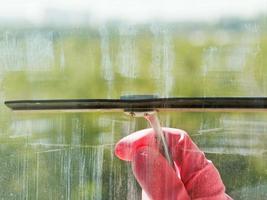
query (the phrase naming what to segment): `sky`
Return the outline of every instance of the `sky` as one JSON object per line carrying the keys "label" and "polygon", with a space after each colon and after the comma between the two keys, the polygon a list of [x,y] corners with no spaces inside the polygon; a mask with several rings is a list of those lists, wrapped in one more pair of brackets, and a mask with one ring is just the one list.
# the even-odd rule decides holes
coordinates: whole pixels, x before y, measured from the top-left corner
{"label": "sky", "polygon": [[267,0],[186,0],[1,0],[0,14],[0,18],[5,19],[25,19],[36,23],[44,21],[48,10],[73,12],[79,15],[79,13],[88,13],[93,19],[101,21],[112,19],[126,20],[139,22],[143,22],[147,20],[155,19],[176,21],[189,20],[210,20],[219,18],[225,16],[231,16],[250,17],[263,12],[267,12]]}

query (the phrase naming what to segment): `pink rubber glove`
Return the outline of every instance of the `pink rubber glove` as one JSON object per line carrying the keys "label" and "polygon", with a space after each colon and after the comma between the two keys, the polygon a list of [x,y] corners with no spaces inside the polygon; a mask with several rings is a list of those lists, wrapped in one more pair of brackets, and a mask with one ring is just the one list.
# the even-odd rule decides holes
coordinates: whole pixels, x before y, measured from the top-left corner
{"label": "pink rubber glove", "polygon": [[163,156],[156,143],[155,134],[152,129],[147,129],[136,132],[122,139],[116,144],[115,153],[120,159],[127,161],[131,161],[134,175],[139,183],[150,199],[155,200],[186,200],[190,199],[207,200],[224,200],[231,199],[225,192],[225,188],[218,171],[214,166],[211,161],[207,160],[203,152],[199,150],[197,146],[193,142],[185,131],[177,129],[167,128],[163,128],[164,132],[175,167],[171,167]]}

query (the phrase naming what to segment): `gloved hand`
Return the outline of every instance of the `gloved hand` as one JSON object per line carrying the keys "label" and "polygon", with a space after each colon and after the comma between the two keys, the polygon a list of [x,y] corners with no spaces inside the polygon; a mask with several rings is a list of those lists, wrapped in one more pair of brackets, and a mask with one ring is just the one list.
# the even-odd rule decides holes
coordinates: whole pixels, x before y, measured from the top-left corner
{"label": "gloved hand", "polygon": [[163,128],[163,131],[168,144],[170,153],[174,163],[174,167],[170,166],[157,145],[156,136],[153,129],[145,129],[134,133],[123,138],[116,144],[115,153],[120,159],[127,161],[131,161],[134,175],[141,186],[151,200],[186,200],[190,199],[207,200],[222,200],[231,199],[225,192],[225,188],[218,171],[212,163],[212,162],[206,159],[204,154],[193,142],[185,131],[171,128]]}

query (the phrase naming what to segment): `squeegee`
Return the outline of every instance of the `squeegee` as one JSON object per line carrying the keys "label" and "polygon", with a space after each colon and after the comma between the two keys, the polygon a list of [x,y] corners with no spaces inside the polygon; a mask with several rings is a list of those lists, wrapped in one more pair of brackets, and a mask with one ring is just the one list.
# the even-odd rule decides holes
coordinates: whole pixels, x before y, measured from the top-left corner
{"label": "squeegee", "polygon": [[154,130],[156,134],[156,138],[160,149],[162,149],[165,157],[171,166],[173,166],[173,162],[168,149],[168,145],[164,135],[156,112],[168,111],[183,112],[252,112],[265,111],[267,108],[267,97],[185,97],[163,98],[159,98],[154,95],[126,95],[128,96],[123,96],[119,99],[65,99],[43,100],[23,100],[5,101],[6,106],[7,106],[14,111],[21,111],[48,112],[52,111],[57,112],[63,111],[68,112],[93,112],[100,111],[105,112],[109,111],[116,112],[123,112],[134,117],[143,117],[148,120],[151,126]]}
{"label": "squeegee", "polygon": [[163,98],[159,98],[153,95],[129,95],[127,96],[123,96],[119,99],[64,99],[42,100],[19,100],[5,101],[6,106],[7,106],[14,111],[35,111],[39,112],[42,111],[49,112],[47,111],[87,112],[93,111],[94,112],[98,110],[107,112],[108,111],[116,112],[127,111],[129,112],[134,111],[154,110],[161,111],[173,111],[177,112],[181,111],[190,112],[210,112],[214,111],[223,112],[246,112],[265,111],[267,108],[267,97],[185,97]]}

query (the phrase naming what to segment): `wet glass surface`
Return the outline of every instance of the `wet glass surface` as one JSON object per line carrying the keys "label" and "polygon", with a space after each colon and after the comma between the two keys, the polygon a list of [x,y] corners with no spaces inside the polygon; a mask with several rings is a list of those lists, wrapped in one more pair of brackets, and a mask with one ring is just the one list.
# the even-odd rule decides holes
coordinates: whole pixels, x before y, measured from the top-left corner
{"label": "wet glass surface", "polygon": [[[114,154],[114,145],[121,138],[137,130],[149,127],[145,119],[134,119],[122,113],[107,113],[103,112],[89,113],[13,113],[2,103],[6,100],[33,99],[91,98],[118,98],[122,95],[133,94],[156,94],[162,97],[266,96],[267,81],[266,54],[267,48],[265,16],[261,15],[252,19],[227,18],[210,23],[206,22],[169,23],[157,22],[141,24],[114,22],[95,25],[65,26],[1,26],[0,33],[0,129],[0,199],[134,199],[141,199],[141,189],[133,177],[130,164],[119,160]],[[163,126],[184,129],[213,162],[218,169],[226,186],[227,192],[235,199],[266,199],[267,179],[267,114],[263,112],[259,113],[195,113],[163,112],[158,115]]]}

